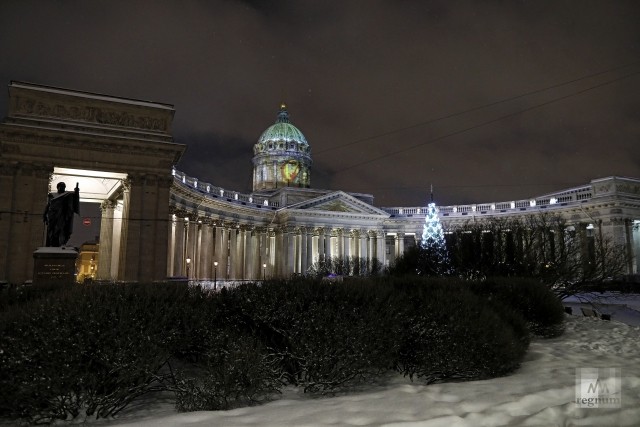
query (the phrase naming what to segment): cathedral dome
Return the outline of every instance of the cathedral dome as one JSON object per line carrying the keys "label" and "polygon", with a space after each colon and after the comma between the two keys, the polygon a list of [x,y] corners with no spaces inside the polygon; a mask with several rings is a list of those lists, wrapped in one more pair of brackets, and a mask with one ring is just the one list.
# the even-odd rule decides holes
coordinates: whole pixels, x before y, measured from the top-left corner
{"label": "cathedral dome", "polygon": [[291,123],[286,106],[282,104],[278,113],[276,122],[264,131],[254,146],[254,152],[253,163],[254,167],[253,186],[254,191],[275,189],[281,187],[289,186],[308,188],[310,184],[311,151],[308,142],[300,130]]}
{"label": "cathedral dome", "polygon": [[270,142],[294,142],[308,146],[306,139],[300,130],[290,122],[289,116],[286,105],[282,104],[277,117],[276,123],[265,130],[258,140],[258,144],[267,144]]}

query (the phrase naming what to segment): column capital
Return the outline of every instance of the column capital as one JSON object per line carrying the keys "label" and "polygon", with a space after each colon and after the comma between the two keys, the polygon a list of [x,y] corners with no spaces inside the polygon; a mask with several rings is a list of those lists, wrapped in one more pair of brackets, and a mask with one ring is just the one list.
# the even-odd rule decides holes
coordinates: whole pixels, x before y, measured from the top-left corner
{"label": "column capital", "polygon": [[198,221],[199,217],[198,213],[195,211],[187,211],[185,217],[186,218],[190,221],[188,222],[192,222],[196,223]]}
{"label": "column capital", "polygon": [[117,206],[117,202],[112,200],[110,200],[106,199],[102,201],[100,205],[100,209],[103,214],[109,209],[113,209]]}
{"label": "column capital", "polygon": [[178,218],[183,219],[189,217],[189,212],[183,208],[179,207],[171,206],[169,208],[169,212],[174,215]]}
{"label": "column capital", "polygon": [[130,173],[127,177],[121,180],[123,191],[130,191],[133,183],[138,177],[137,175],[133,177]]}
{"label": "column capital", "polygon": [[297,227],[290,225],[280,226],[280,231],[283,233],[289,234],[296,233],[298,229],[297,228]]}
{"label": "column capital", "polygon": [[199,220],[204,225],[212,226],[215,225],[215,220],[210,217],[206,216],[201,216],[200,215]]}
{"label": "column capital", "polygon": [[269,231],[268,227],[264,226],[254,226],[253,231],[261,233],[266,233]]}
{"label": "column capital", "polygon": [[253,224],[240,224],[239,227],[240,230],[243,231],[248,232],[246,231],[251,231],[256,228],[255,227]]}

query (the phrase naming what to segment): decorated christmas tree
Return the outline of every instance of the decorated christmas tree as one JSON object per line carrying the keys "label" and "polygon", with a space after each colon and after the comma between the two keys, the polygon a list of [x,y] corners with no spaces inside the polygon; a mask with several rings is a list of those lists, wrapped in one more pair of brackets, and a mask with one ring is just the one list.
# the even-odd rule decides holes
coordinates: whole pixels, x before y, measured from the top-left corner
{"label": "decorated christmas tree", "polygon": [[444,232],[438,216],[438,210],[433,200],[433,189],[431,195],[431,203],[428,204],[423,231],[421,245],[422,253],[420,265],[423,274],[430,275],[443,275],[449,273],[450,269],[449,259],[444,236]]}

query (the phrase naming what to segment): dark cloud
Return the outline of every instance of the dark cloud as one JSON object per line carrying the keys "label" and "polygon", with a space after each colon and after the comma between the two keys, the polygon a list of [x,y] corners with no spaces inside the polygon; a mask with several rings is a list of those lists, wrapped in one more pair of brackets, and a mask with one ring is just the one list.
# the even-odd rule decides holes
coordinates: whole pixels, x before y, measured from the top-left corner
{"label": "dark cloud", "polygon": [[[212,184],[244,191],[250,190],[252,146],[265,128],[274,122],[279,103],[286,100],[293,121],[307,137],[313,152],[312,186],[373,193],[381,206],[423,204],[430,184],[435,184],[440,202],[449,204],[525,198],[608,175],[640,176],[640,164],[636,147],[639,137],[640,3],[633,1],[457,1],[385,0],[328,2],[319,0],[261,1],[27,1],[0,4],[0,83],[19,80],[173,104],[176,109],[174,137],[189,147],[178,168]],[[536,91],[531,95],[479,109],[475,108]],[[0,99],[0,114],[6,113],[6,96]],[[557,86],[590,75],[594,77]]]}

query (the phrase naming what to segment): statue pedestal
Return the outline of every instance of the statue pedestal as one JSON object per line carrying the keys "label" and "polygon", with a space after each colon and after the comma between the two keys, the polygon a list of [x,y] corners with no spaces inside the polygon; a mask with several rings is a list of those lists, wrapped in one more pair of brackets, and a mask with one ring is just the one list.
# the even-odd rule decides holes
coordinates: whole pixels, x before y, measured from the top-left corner
{"label": "statue pedestal", "polygon": [[34,261],[33,286],[47,285],[70,285],[75,282],[76,264],[78,253],[73,247],[40,247],[33,253]]}

